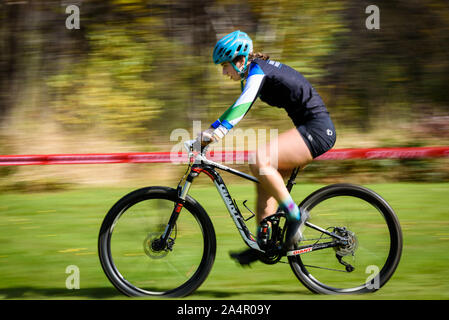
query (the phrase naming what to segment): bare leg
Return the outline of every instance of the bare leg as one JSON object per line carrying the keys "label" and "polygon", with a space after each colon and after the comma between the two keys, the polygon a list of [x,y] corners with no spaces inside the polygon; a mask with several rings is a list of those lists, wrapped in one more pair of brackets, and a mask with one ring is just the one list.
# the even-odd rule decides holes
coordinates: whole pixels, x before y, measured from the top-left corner
{"label": "bare leg", "polygon": [[256,215],[257,223],[260,224],[261,220],[266,217],[276,212],[278,205],[278,203],[274,197],[262,188],[260,184],[257,187],[257,206]]}
{"label": "bare leg", "polygon": [[271,141],[270,144],[258,151],[256,155],[255,163],[250,166],[253,175],[257,177],[260,183],[257,188],[258,199],[257,214],[257,221],[259,222],[276,211],[278,204],[290,194],[286,188],[284,180],[280,172],[285,173],[297,167],[304,167],[313,160],[309,150],[302,137],[299,133],[296,128],[290,130],[279,135],[276,141]]}
{"label": "bare leg", "polygon": [[[266,217],[275,213],[279,205],[277,200],[268,192],[263,188],[261,184],[257,184],[257,190],[256,188],[257,196],[257,213],[256,217],[257,219],[257,223],[260,224],[261,220]],[[280,173],[283,179],[291,174],[291,171],[287,170],[285,171],[281,171]]]}
{"label": "bare leg", "polygon": [[[257,186],[257,210],[256,215],[258,225],[265,218],[270,215],[274,214],[280,202],[284,200],[286,196],[290,196],[288,191],[284,183],[283,175],[290,174],[293,168],[300,167],[305,167],[313,159],[307,146],[296,128],[294,128],[282,134],[268,145],[257,152],[255,160],[250,166],[252,173],[260,182]],[[247,265],[259,259],[257,252],[253,249],[249,249],[239,253],[231,253],[231,257],[235,259],[242,265]],[[287,231],[287,237],[289,232],[290,228]],[[293,235],[295,229],[293,228]]]}

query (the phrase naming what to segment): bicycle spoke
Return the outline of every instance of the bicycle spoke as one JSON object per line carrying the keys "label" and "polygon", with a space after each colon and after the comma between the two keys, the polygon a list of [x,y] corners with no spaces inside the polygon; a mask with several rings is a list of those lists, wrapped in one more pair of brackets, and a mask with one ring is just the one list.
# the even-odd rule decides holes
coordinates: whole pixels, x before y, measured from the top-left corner
{"label": "bicycle spoke", "polygon": [[317,266],[311,265],[304,265],[305,267],[314,268],[326,270],[340,272],[345,272],[343,273],[349,272],[345,270],[341,270],[329,268]]}

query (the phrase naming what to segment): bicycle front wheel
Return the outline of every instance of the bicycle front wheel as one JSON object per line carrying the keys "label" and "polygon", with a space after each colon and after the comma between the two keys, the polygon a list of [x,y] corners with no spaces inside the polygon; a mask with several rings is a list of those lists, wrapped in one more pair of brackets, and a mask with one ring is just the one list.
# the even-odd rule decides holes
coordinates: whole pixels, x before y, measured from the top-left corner
{"label": "bicycle front wheel", "polygon": [[164,232],[177,201],[177,191],[173,189],[164,187],[150,187],[137,190],[125,196],[113,206],[106,216],[101,227],[98,244],[100,261],[105,273],[114,286],[122,293],[129,296],[151,296],[180,297],[188,295],[198,288],[206,278],[210,271],[214,261],[216,249],[216,240],[213,226],[205,210],[192,198],[188,196],[169,238],[167,247],[162,250],[155,250],[155,244]]}
{"label": "bicycle front wheel", "polygon": [[297,277],[307,288],[316,293],[331,294],[353,294],[373,292],[379,289],[390,279],[397,267],[401,256],[402,248],[402,235],[399,222],[393,210],[384,199],[371,190],[363,187],[350,184],[335,184],[320,189],[308,196],[300,205],[301,211],[307,211],[310,215],[309,223],[350,240],[345,244],[338,243],[333,237],[307,226],[303,233],[305,239],[298,245],[314,244],[314,250],[304,250],[305,254],[289,257],[289,262],[293,271]]}

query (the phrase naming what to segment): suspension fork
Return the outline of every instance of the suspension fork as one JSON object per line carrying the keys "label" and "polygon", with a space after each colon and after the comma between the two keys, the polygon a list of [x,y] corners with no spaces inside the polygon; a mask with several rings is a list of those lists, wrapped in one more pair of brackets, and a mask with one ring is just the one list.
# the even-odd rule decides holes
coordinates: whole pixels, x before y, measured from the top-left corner
{"label": "suspension fork", "polygon": [[176,222],[182,209],[185,204],[186,197],[189,191],[194,178],[198,176],[199,173],[193,170],[192,169],[186,179],[183,187],[179,186],[177,190],[178,194],[177,201],[174,207],[172,212],[168,223],[161,238],[161,249],[165,248],[167,242],[176,224]]}

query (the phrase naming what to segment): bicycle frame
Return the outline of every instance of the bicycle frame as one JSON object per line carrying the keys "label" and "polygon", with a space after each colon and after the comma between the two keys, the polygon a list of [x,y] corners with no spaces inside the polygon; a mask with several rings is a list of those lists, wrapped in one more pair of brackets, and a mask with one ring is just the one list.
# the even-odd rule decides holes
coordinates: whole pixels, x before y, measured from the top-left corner
{"label": "bicycle frame", "polygon": [[[175,189],[167,186],[149,186],[135,190],[122,197],[108,212],[101,226],[98,242],[99,257],[103,269],[108,278],[119,291],[130,296],[182,297],[193,292],[205,281],[213,265],[217,250],[217,239],[213,224],[205,209],[192,197],[188,195],[193,182],[201,173],[205,173],[214,183],[244,242],[248,245],[255,260],[270,265],[280,262],[289,263],[295,276],[310,290],[317,293],[362,293],[376,291],[388,281],[397,267],[402,250],[402,234],[397,217],[386,201],[370,189],[350,184],[335,184],[323,187],[309,195],[298,205],[306,226],[317,231],[307,230],[300,239],[291,244],[289,237],[297,222],[288,220],[287,211],[280,207],[257,223],[261,226],[271,225],[271,233],[259,239],[251,234],[245,222],[254,217],[254,213],[243,203],[252,215],[244,218],[221,176],[220,169],[255,183],[264,182],[250,175],[209,160],[203,153],[194,154],[190,146],[189,159],[188,168]],[[359,224],[359,219],[347,218],[346,197],[355,198],[368,205],[384,218],[385,226],[378,227],[378,220],[369,220],[376,224],[375,230]],[[353,266],[342,258],[350,255],[354,257],[359,243],[356,232],[373,231],[373,235],[381,237],[371,246],[360,246],[363,250],[357,265]],[[299,255],[328,248],[327,256],[333,255],[344,268],[334,262],[317,255],[317,266],[313,258],[304,260]],[[336,280],[326,271],[309,272],[310,268],[333,271],[352,272],[357,269],[361,270],[343,282]],[[363,276],[363,265],[378,266],[379,262],[384,264],[374,278]],[[290,193],[299,169],[295,167],[286,187]],[[129,254],[142,256],[143,265],[134,259],[121,259]],[[154,272],[149,274],[146,267],[149,262],[154,262]],[[231,254],[242,265],[252,262]],[[336,202],[327,202],[323,209],[321,203],[339,196]],[[308,221],[313,218],[325,228],[314,225]],[[122,224],[119,220],[129,209],[129,213]],[[115,229],[124,236],[112,237]],[[364,245],[372,239],[368,237],[362,237]],[[186,260],[185,249],[192,251]],[[128,280],[123,271],[133,274]],[[361,281],[359,286],[353,281],[357,277]],[[134,254],[140,247],[144,254]],[[168,220],[162,235],[161,226]],[[156,260],[167,256],[169,260]],[[363,212],[353,212],[361,217]],[[166,281],[174,276],[176,281]],[[137,231],[130,234],[130,227]],[[117,255],[119,264],[113,261]],[[193,245],[189,245],[189,240],[194,240]],[[288,262],[280,260],[287,257]],[[179,275],[185,275],[181,281]],[[329,214],[337,216],[328,218]],[[144,277],[141,281],[137,275]]]}
{"label": "bicycle frame", "polygon": [[200,157],[197,156],[195,165],[193,165],[179,194],[180,200],[184,201],[187,195],[193,181],[200,173],[204,173],[209,176],[214,183],[222,199],[242,238],[247,245],[252,248],[261,251],[261,249],[246,225],[243,217],[236,203],[231,196],[226,185],[220,175],[215,169],[216,168],[238,176],[256,183],[260,182],[255,177],[226,166],[217,163],[200,156]]}
{"label": "bicycle frame", "polygon": [[[200,173],[204,173],[209,176],[214,183],[222,199],[243,240],[249,247],[264,253],[266,251],[261,249],[257,241],[253,236],[246,225],[243,217],[236,203],[231,197],[227,187],[220,175],[215,169],[216,168],[238,176],[251,181],[255,183],[259,183],[258,179],[245,173],[210,160],[205,157],[205,150],[197,155],[193,165],[189,164],[190,170],[187,176],[183,187],[178,186],[178,201],[175,205],[167,226],[161,238],[161,246],[165,246],[175,225],[179,214],[185,202],[186,197],[194,180]],[[309,252],[337,246],[337,241],[301,246],[293,250],[286,252],[287,256],[293,256]],[[341,243],[345,243],[347,239],[327,230],[314,225],[309,222],[305,222],[307,226],[332,237]],[[286,187],[290,193],[300,168],[299,167],[294,169],[288,181]],[[282,212],[279,207],[275,214]],[[193,155],[189,152],[189,158]]]}

